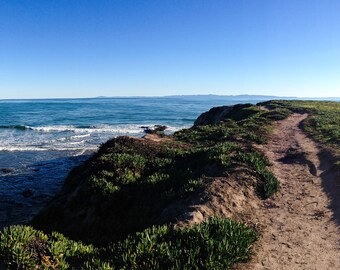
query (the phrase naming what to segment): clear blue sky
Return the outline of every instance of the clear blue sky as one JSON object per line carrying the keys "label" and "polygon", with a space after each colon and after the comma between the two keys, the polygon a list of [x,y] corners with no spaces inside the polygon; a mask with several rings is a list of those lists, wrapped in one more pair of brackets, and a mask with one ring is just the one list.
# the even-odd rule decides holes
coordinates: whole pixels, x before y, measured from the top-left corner
{"label": "clear blue sky", "polygon": [[336,0],[221,0],[133,0],[21,0],[0,0],[0,98],[78,97],[148,95],[199,94],[257,94],[291,96],[340,96],[340,1]]}

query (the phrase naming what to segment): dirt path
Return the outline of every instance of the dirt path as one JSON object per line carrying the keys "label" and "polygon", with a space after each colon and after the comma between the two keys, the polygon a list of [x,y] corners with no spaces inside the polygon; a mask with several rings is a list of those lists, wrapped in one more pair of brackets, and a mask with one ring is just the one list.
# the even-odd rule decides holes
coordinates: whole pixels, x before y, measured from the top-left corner
{"label": "dirt path", "polygon": [[[269,143],[261,148],[273,163],[272,170],[281,182],[281,191],[274,197],[263,202],[263,206],[258,211],[259,222],[266,224],[256,259],[246,268],[253,269],[285,269],[289,270],[298,269],[318,269],[340,269],[340,247],[339,220],[335,219],[334,207],[330,207],[331,201],[324,190],[325,184],[322,176],[329,173],[324,171],[328,167],[320,163],[328,164],[325,160],[319,159],[319,151],[315,143],[305,136],[299,128],[301,121],[305,119],[308,115],[294,114],[285,120],[278,122]],[[331,189],[337,189],[337,204],[340,198],[339,190],[340,188],[337,177],[333,175],[333,181]],[[334,205],[334,197],[331,205]]]}

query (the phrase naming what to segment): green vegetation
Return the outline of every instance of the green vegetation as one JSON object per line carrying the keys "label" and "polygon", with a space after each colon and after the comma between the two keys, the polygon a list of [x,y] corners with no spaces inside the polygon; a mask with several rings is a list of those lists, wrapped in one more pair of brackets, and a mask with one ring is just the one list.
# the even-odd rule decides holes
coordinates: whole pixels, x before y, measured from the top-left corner
{"label": "green vegetation", "polygon": [[[112,241],[123,240],[129,235],[147,228],[155,224],[157,218],[168,205],[195,192],[199,192],[204,186],[206,177],[213,177],[224,176],[241,166],[246,167],[256,176],[257,180],[255,187],[260,198],[266,198],[275,193],[279,188],[279,182],[268,169],[269,163],[252,145],[252,143],[265,143],[269,134],[272,116],[265,111],[259,111],[256,106],[241,107],[242,113],[234,110],[235,116],[229,115],[240,120],[227,119],[223,122],[212,125],[197,126],[176,132],[171,139],[160,143],[127,137],[121,137],[113,139],[102,145],[97,154],[84,165],[73,170],[66,180],[63,194],[77,193],[73,196],[61,196],[59,202],[50,205],[48,209],[36,217],[32,222],[35,227],[49,231],[59,231],[75,239],[95,244],[104,245]],[[277,110],[276,115],[288,116],[285,110]]]}
{"label": "green vegetation", "polygon": [[7,228],[0,234],[0,259],[3,259],[8,269],[68,269],[72,260],[80,260],[93,253],[94,249],[91,245],[86,246],[79,242],[72,241],[64,237],[62,234],[54,232],[49,236],[28,226],[14,226]]}
{"label": "green vegetation", "polygon": [[312,101],[271,101],[262,103],[269,107],[277,109],[282,108],[286,110],[288,109],[295,112],[306,113],[310,113],[311,115],[305,122],[303,127],[315,140],[323,144],[331,146],[339,146],[340,142],[340,102]]}
{"label": "green vegetation", "polygon": [[[243,261],[250,257],[252,244],[257,238],[256,233],[245,226],[230,220],[214,218],[192,228],[178,229],[168,224],[162,225],[158,218],[168,206],[177,201],[199,193],[212,178],[226,176],[235,172],[237,168],[244,168],[255,177],[254,187],[260,198],[267,198],[279,190],[279,182],[270,171],[270,162],[255,148],[253,144],[265,144],[270,134],[272,121],[285,119],[294,111],[310,111],[314,115],[304,123],[304,128],[317,140],[328,145],[339,145],[339,131],[334,119],[339,119],[338,111],[333,111],[334,104],[325,104],[323,109],[311,107],[309,103],[274,101],[264,104],[271,110],[260,109],[255,105],[237,106],[230,111],[222,122],[216,124],[195,126],[189,129],[184,129],[160,142],[156,142],[128,137],[120,137],[110,140],[101,146],[98,152],[84,164],[71,171],[65,182],[62,193],[43,211],[32,222],[33,227],[15,226],[4,230],[1,235],[0,255],[10,269],[32,269],[32,265],[37,265],[39,269],[228,269],[236,262]],[[44,233],[36,229],[43,229]],[[326,119],[331,115],[332,119]]]}
{"label": "green vegetation", "polygon": [[112,244],[104,248],[95,248],[91,245],[86,245],[68,239],[58,233],[53,233],[49,236],[28,226],[15,226],[5,229],[0,238],[0,248],[2,252],[0,256],[5,262],[8,269],[141,269],[228,269],[235,263],[247,260],[251,254],[251,244],[257,240],[257,233],[243,225],[231,220],[213,218],[193,228],[175,229],[168,226],[154,226],[139,233],[130,236],[124,240]]}
{"label": "green vegetation", "polygon": [[272,196],[278,190],[280,186],[279,182],[276,178],[273,173],[270,172],[267,168],[270,164],[267,158],[262,155],[262,154],[258,152],[244,151],[238,151],[235,159],[245,162],[248,166],[252,167],[261,178],[262,181],[260,181],[257,187],[260,194],[265,198]]}
{"label": "green vegetation", "polygon": [[264,105],[272,109],[279,110],[290,110],[294,112],[305,113],[309,113],[310,115],[304,122],[302,127],[306,133],[310,135],[316,142],[318,142],[334,154],[338,166],[340,169],[340,147],[339,149],[340,141],[340,102],[312,101],[285,101],[282,100],[278,101],[272,101],[261,103]]}

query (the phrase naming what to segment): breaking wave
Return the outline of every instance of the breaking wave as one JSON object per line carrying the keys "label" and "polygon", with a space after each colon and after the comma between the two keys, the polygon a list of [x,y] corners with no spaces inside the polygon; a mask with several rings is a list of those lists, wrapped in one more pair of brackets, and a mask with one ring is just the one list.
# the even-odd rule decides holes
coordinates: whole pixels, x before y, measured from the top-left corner
{"label": "breaking wave", "polygon": [[[130,125],[103,125],[85,126],[63,125],[39,126],[35,126],[13,125],[8,125],[0,126],[0,129],[12,129],[25,131],[26,130],[30,130],[44,132],[63,132],[86,133],[95,133],[93,132],[102,133],[108,132],[117,133],[142,133],[145,127],[153,127],[155,124],[148,124],[134,125],[128,124]],[[173,132],[179,129],[181,127],[174,127],[168,126],[166,131]],[[82,136],[84,135],[79,135]]]}
{"label": "breaking wave", "polygon": [[[100,144],[114,137],[127,135],[132,136],[141,137],[145,134],[144,131],[147,127],[153,128],[155,124],[142,124],[138,125],[134,124],[128,124],[124,125],[107,125],[85,126],[62,125],[44,126],[20,126],[16,125],[10,126],[0,126],[4,130],[0,134],[0,151],[14,152],[15,151],[63,151],[67,150],[72,151],[91,150],[96,150]],[[170,134],[184,127],[168,126],[164,133]]]}

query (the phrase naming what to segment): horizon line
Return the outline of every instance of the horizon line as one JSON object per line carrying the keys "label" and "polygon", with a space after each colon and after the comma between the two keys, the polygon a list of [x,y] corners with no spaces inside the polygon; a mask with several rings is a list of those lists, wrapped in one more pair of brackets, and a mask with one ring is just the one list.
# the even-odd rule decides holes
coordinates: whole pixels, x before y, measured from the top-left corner
{"label": "horizon line", "polygon": [[1,101],[6,100],[44,100],[61,99],[59,100],[68,99],[98,99],[121,98],[161,98],[184,97],[205,97],[207,96],[218,97],[264,97],[262,98],[269,97],[267,98],[300,99],[340,99],[340,97],[332,96],[307,97],[289,96],[266,95],[256,94],[253,95],[251,94],[225,95],[211,94],[179,94],[177,95],[143,95],[121,96],[106,96],[84,97],[56,97],[22,98],[0,98]]}

